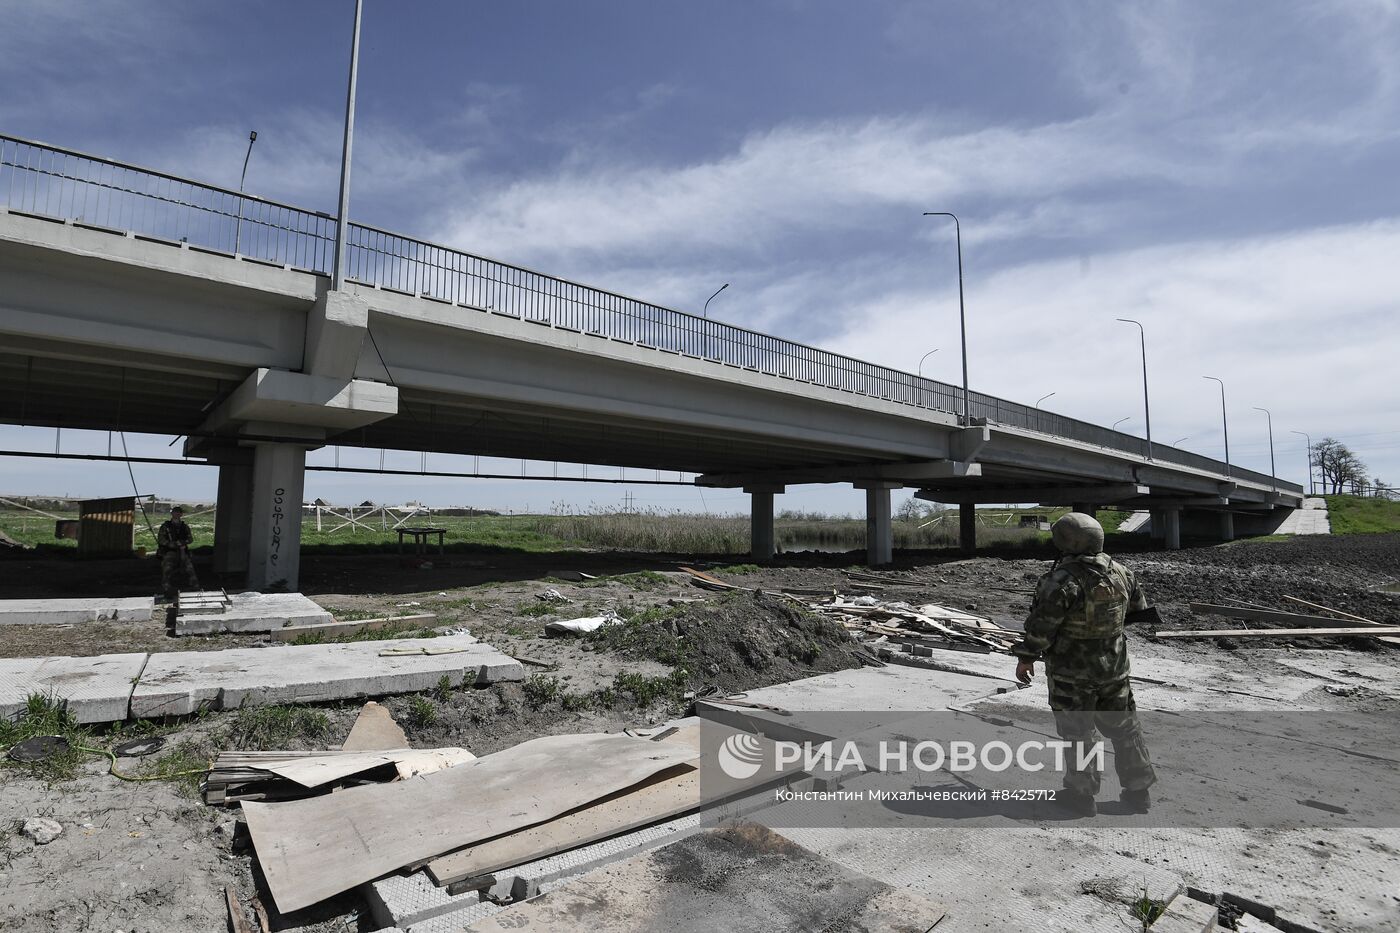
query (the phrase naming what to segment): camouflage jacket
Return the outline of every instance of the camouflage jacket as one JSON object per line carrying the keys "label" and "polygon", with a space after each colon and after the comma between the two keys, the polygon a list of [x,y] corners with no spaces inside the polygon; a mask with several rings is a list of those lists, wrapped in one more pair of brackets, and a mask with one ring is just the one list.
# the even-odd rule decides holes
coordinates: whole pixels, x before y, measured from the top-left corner
{"label": "camouflage jacket", "polygon": [[1146,600],[1131,571],[1102,553],[1094,555],[1074,555],[1061,558],[1052,570],[1041,577],[1025,626],[1024,639],[1011,650],[1023,660],[1044,660],[1047,676],[1060,680],[1103,683],[1128,677],[1129,665],[1123,623],[1126,613],[1147,608]]}
{"label": "camouflage jacket", "polygon": [[182,522],[177,525],[172,521],[168,520],[159,527],[157,536],[158,552],[162,554],[175,550],[181,545],[188,546],[192,543],[193,537],[192,532],[188,524]]}

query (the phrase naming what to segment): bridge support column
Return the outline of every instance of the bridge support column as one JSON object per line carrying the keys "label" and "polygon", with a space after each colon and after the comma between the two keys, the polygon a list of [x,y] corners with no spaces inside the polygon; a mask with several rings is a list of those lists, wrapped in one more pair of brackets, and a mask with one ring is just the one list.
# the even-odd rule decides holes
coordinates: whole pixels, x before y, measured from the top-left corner
{"label": "bridge support column", "polygon": [[751,497],[751,557],[756,561],[768,562],[774,557],[775,551],[774,518],[774,496],[786,489],[782,486],[753,486],[744,488]]}
{"label": "bridge support column", "polygon": [[227,447],[210,451],[209,460],[218,464],[218,478],[215,523],[213,565],[214,572],[220,574],[244,574],[248,571],[253,509],[253,449],[241,447]]}
{"label": "bridge support column", "polygon": [[1165,548],[1169,550],[1175,550],[1180,549],[1180,538],[1181,510],[1177,508],[1162,509],[1164,535],[1163,539]]}
{"label": "bridge support column", "polygon": [[1080,502],[1073,504],[1072,509],[1074,512],[1087,515],[1091,517],[1095,517],[1097,512],[1097,506],[1093,504]]}
{"label": "bridge support column", "polygon": [[893,542],[891,489],[903,487],[901,482],[864,482],[855,484],[856,488],[866,490],[866,524],[867,564],[872,567],[886,566],[892,562]]}
{"label": "bridge support column", "polygon": [[1234,513],[1228,512],[1221,512],[1219,516],[1219,536],[1221,541],[1226,542],[1233,541],[1235,536],[1234,531]]}
{"label": "bridge support column", "polygon": [[972,503],[961,503],[959,507],[959,547],[965,553],[974,553],[976,548],[976,505]]}
{"label": "bridge support column", "polygon": [[281,443],[259,443],[254,448],[252,472],[251,518],[247,585],[250,589],[266,591],[295,591],[299,585],[299,558],[306,449],[300,445]]}
{"label": "bridge support column", "polygon": [[1166,519],[1165,518],[1165,510],[1161,509],[1153,509],[1149,511],[1149,535],[1152,540],[1160,541],[1164,540]]}

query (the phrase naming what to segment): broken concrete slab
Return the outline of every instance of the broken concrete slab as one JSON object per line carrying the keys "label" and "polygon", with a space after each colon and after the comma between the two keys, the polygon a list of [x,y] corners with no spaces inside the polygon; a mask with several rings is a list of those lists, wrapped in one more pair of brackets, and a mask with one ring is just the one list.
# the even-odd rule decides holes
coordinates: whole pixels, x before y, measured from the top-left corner
{"label": "broken concrete slab", "polygon": [[67,701],[70,712],[82,723],[98,723],[124,720],[127,716],[129,701],[135,684],[150,656],[143,652],[81,657],[52,657],[0,659],[0,716],[11,719],[22,710],[29,694],[49,694]]}
{"label": "broken concrete slab", "polygon": [[176,636],[222,633],[270,632],[291,626],[322,625],[334,622],[331,613],[300,593],[250,593],[230,594],[228,607],[220,612],[199,612],[178,617],[175,628]]}
{"label": "broken concrete slab", "polygon": [[[432,638],[170,653],[153,655],[131,698],[132,717],[187,715],[203,708],[217,710],[285,703],[303,703],[421,691],[436,687],[444,676],[455,687],[466,681],[481,684],[524,679],[522,664],[468,635]],[[411,653],[385,655],[385,651],[412,651],[416,649],[440,652],[431,654]]]}
{"label": "broken concrete slab", "polygon": [[362,708],[350,732],[342,746],[342,751],[376,751],[408,748],[409,744],[405,733],[386,708],[374,701],[369,701]]}
{"label": "broken concrete slab", "polygon": [[154,597],[104,598],[24,599],[0,600],[0,624],[70,624],[99,621],[150,621],[154,607]]}

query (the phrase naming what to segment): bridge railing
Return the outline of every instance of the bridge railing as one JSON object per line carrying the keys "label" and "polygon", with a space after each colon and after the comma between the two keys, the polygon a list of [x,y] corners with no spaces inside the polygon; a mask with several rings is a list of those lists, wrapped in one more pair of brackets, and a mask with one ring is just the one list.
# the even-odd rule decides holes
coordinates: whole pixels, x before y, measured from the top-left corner
{"label": "bridge railing", "polygon": [[[521,267],[353,222],[347,232],[347,277],[371,285],[678,354],[707,359],[759,373],[947,413],[962,411],[961,388]],[[337,221],[328,215],[100,157],[0,134],[0,192],[8,209],[244,257],[325,275],[331,270]],[[1148,452],[1141,438],[973,391],[968,405],[971,417],[1141,455]],[[1221,474],[1228,472],[1221,461],[1154,443],[1152,458]],[[1274,482],[1268,475],[1231,466],[1231,475],[1267,485]],[[1301,493],[1299,485],[1279,482],[1278,488]]]}

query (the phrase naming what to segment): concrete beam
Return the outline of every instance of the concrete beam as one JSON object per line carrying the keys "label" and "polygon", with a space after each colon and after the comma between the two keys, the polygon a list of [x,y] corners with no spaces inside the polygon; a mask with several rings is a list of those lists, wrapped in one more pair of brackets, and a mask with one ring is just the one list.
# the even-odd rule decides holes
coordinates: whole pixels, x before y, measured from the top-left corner
{"label": "concrete beam", "polygon": [[1163,496],[1159,497],[1144,498],[1140,501],[1131,501],[1121,503],[1125,508],[1158,510],[1163,509],[1202,508],[1219,508],[1231,505],[1231,500],[1225,497],[1213,496],[1183,497],[1172,497]]}
{"label": "concrete beam", "polygon": [[1150,495],[1151,487],[1138,484],[1105,484],[1094,486],[1038,486],[930,487],[922,488],[914,495],[923,500],[956,504],[1033,502],[1046,505],[1057,504],[1091,503],[1101,505],[1111,504],[1135,497]]}
{"label": "concrete beam", "polygon": [[784,486],[749,486],[744,490],[751,495],[751,557],[756,561],[769,561],[775,556],[774,510],[774,495],[784,491]]}
{"label": "concrete beam", "polygon": [[867,564],[872,567],[886,566],[892,562],[892,521],[891,490],[903,484],[879,482],[856,483],[856,488],[863,488],[866,492],[866,520]]}
{"label": "concrete beam", "polygon": [[965,553],[974,553],[976,548],[976,507],[974,503],[966,502],[959,505],[959,547]]}
{"label": "concrete beam", "polygon": [[199,432],[206,434],[230,433],[253,423],[304,426],[338,432],[355,429],[381,421],[398,413],[398,388],[366,379],[345,379],[263,368],[258,368],[208,415]]}
{"label": "concrete beam", "polygon": [[249,589],[296,591],[299,585],[299,559],[306,452],[303,447],[287,444],[257,444],[253,463],[252,514],[250,533],[247,583]]}
{"label": "concrete beam", "polygon": [[937,479],[960,479],[981,477],[981,465],[957,460],[934,460],[871,464],[850,464],[739,473],[707,473],[696,478],[696,485],[725,488],[756,485],[851,482],[861,488],[861,483],[892,482],[891,489]]}
{"label": "concrete beam", "polygon": [[305,361],[303,369],[308,374],[327,377],[345,382],[354,378],[368,324],[369,305],[366,301],[350,291],[327,291],[317,302],[307,315]]}
{"label": "concrete beam", "polygon": [[970,463],[976,460],[982,449],[991,442],[991,431],[987,425],[983,424],[963,428],[951,437],[949,443],[951,458],[955,460]]}
{"label": "concrete beam", "polygon": [[81,657],[48,657],[0,659],[0,718],[13,719],[23,709],[29,694],[51,694],[66,701],[68,709],[80,723],[97,723],[125,720],[134,685],[147,663],[148,655],[144,652]]}

